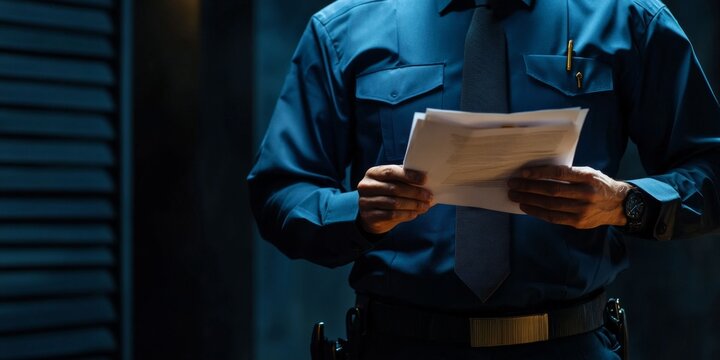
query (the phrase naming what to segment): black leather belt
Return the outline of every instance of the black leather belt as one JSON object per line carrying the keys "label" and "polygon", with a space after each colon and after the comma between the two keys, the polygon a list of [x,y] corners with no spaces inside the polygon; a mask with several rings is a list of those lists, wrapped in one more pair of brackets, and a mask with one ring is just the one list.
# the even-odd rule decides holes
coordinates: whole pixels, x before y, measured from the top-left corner
{"label": "black leather belt", "polygon": [[604,324],[603,312],[607,301],[605,292],[602,292],[590,298],[572,305],[539,313],[513,316],[467,316],[429,311],[424,309],[392,304],[371,299],[367,302],[366,325],[368,330],[376,333],[434,342],[464,344],[474,347],[484,347],[525,344],[581,334],[598,329]]}

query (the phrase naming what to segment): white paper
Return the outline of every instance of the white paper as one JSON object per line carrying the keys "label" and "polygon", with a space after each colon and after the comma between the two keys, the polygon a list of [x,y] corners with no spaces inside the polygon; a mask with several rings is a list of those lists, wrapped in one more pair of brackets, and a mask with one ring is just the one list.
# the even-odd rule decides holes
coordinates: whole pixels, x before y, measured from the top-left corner
{"label": "white paper", "polygon": [[433,192],[436,202],[445,204],[477,207],[510,213],[523,214],[519,207],[507,198],[508,188],[506,182],[513,173],[524,166],[553,164],[571,166],[581,130],[589,110],[576,108],[575,109],[548,110],[509,114],[472,113],[429,109],[424,113],[416,113],[414,119],[404,161],[405,168],[421,171],[427,174],[426,187]]}

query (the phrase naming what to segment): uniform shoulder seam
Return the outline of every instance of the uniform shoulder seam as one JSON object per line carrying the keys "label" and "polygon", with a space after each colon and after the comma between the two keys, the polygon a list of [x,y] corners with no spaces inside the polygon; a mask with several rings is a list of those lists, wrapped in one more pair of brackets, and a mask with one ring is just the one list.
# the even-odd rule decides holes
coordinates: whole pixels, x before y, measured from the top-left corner
{"label": "uniform shoulder seam", "polygon": [[650,14],[653,20],[661,11],[667,7],[666,5],[659,1],[655,0],[633,0],[633,3],[642,8]]}
{"label": "uniform shoulder seam", "polygon": [[317,22],[318,25],[322,30],[324,34],[329,40],[330,46],[332,47],[333,53],[334,51],[336,61],[339,61],[340,57],[340,53],[336,43],[335,41],[328,30],[325,23],[323,23],[318,19],[314,16],[311,21],[316,22]]}
{"label": "uniform shoulder seam", "polygon": [[335,19],[349,12],[358,7],[372,3],[379,2],[383,2],[388,0],[361,0],[357,1],[349,0],[348,1],[340,0],[329,5],[312,16],[319,21],[322,25],[326,25]]}

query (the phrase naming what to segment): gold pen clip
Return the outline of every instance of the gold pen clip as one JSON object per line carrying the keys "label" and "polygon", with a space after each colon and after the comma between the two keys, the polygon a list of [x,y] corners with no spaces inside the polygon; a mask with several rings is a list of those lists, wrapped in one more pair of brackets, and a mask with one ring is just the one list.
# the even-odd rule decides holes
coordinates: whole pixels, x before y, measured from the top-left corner
{"label": "gold pen clip", "polygon": [[578,72],[576,73],[577,85],[578,89],[582,89],[583,85],[583,76],[582,72]]}
{"label": "gold pen clip", "polygon": [[566,71],[570,72],[572,69],[573,55],[574,43],[572,39],[568,41],[567,52],[567,56]]}

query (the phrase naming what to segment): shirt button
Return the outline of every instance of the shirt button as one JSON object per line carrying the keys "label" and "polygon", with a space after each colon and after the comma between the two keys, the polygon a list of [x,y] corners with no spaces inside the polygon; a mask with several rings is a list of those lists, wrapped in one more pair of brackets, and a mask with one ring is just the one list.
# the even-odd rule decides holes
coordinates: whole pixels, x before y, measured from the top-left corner
{"label": "shirt button", "polygon": [[393,99],[398,97],[398,93],[397,91],[393,91],[390,93],[390,97],[393,98]]}

